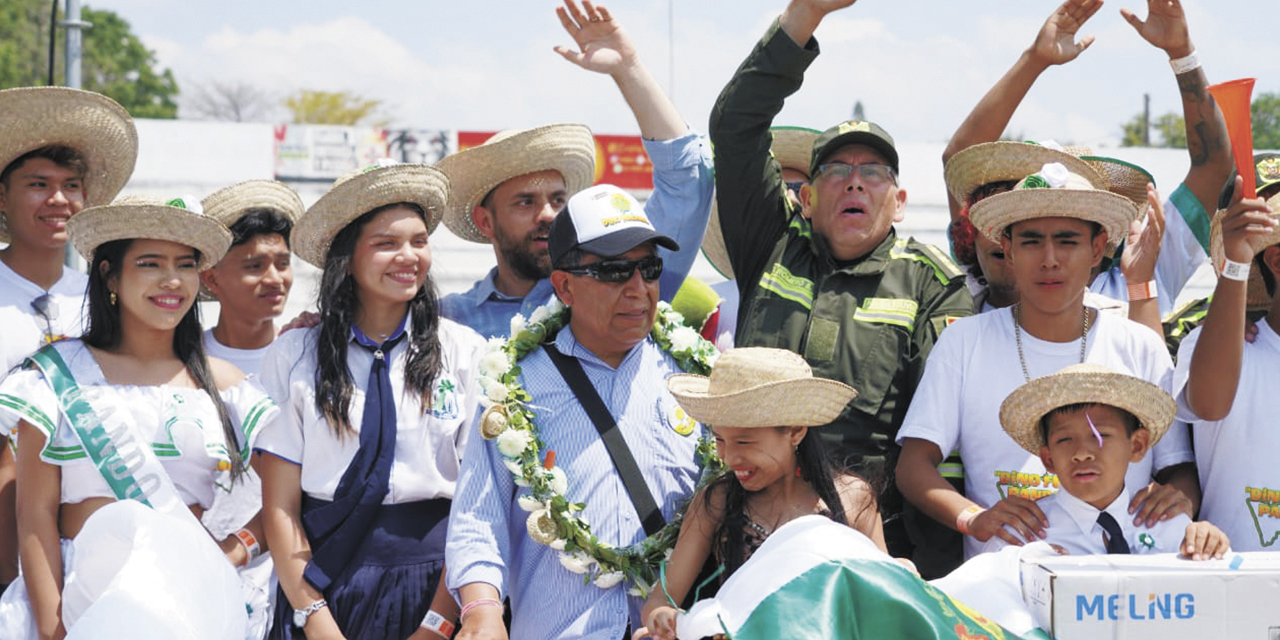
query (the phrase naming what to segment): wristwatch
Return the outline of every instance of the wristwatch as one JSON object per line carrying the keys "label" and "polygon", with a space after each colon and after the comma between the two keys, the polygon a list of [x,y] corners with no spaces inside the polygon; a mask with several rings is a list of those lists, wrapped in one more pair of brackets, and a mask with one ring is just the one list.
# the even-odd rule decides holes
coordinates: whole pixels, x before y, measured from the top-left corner
{"label": "wristwatch", "polygon": [[320,599],[301,609],[294,609],[293,616],[293,623],[295,627],[304,628],[310,616],[318,610],[327,606],[327,601],[324,599]]}

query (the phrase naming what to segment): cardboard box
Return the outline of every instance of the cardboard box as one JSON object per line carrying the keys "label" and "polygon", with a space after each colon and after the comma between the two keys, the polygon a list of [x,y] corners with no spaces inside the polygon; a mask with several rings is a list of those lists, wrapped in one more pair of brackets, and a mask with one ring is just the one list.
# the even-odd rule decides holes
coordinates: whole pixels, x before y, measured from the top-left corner
{"label": "cardboard box", "polygon": [[1022,593],[1038,624],[1058,640],[1161,640],[1178,639],[1237,640],[1280,640],[1280,552],[1231,553],[1224,560],[1197,562],[1181,559],[1172,554],[1138,555],[1065,556],[1023,561],[1021,568]]}

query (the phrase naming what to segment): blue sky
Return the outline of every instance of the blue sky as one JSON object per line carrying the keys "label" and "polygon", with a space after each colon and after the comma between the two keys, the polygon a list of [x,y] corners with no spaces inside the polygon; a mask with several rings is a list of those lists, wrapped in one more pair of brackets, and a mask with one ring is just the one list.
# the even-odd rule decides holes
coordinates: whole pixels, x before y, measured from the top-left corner
{"label": "blue sky", "polygon": [[[500,0],[492,2],[281,0],[194,2],[174,0],[98,0],[90,5],[119,12],[185,86],[212,81],[252,83],[280,97],[299,89],[346,90],[383,100],[394,123],[411,127],[492,130],[568,121],[584,122],[600,133],[634,133],[638,130],[611,81],[564,62],[551,47],[572,42],[559,26],[552,1]],[[851,116],[854,102],[863,101],[867,115],[904,142],[945,141],[978,99],[1030,43],[1056,2],[1041,0],[864,0],[829,17],[816,33],[824,52],[810,69],[804,89],[791,98],[777,123],[824,127]],[[1140,39],[1118,13],[1123,5],[1145,15],[1145,2],[1112,0],[1082,30],[1099,40],[1075,62],[1046,72],[1016,115],[1008,133],[1024,137],[1105,147],[1117,144],[1121,123],[1140,111],[1144,92],[1151,95],[1153,114],[1181,110],[1175,82],[1164,55]],[[619,0],[606,4],[631,32],[648,64],[692,126],[702,131],[717,93],[785,2],[780,0]],[[1259,78],[1255,94],[1280,91],[1280,59],[1271,35],[1280,20],[1280,2],[1267,0],[1187,0],[1191,33],[1211,82],[1249,76]],[[1267,26],[1246,31],[1236,23]]]}

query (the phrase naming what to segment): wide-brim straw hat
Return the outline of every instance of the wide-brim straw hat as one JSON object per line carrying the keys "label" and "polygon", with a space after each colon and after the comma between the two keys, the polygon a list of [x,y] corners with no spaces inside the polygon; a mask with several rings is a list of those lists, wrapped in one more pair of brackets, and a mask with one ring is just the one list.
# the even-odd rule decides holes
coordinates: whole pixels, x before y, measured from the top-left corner
{"label": "wide-brim straw hat", "polygon": [[857,394],[854,389],[840,382],[814,377],[808,363],[796,353],[783,349],[751,347],[726,350],[715,362],[710,377],[688,374],[676,374],[667,379],[668,388],[682,408],[694,419],[704,424],[729,427],[821,426],[834,421]]}
{"label": "wide-brim straw hat", "polygon": [[[83,183],[86,207],[109,204],[123,188],[133,172],[138,152],[138,136],[132,119],[126,110],[115,101],[101,94],[62,87],[25,87],[0,91],[0,171],[29,151],[52,145],[60,145],[76,149],[85,160],[87,168]],[[5,224],[0,224],[0,243],[11,240]]]}
{"label": "wide-brim straw hat", "polygon": [[556,124],[522,130],[508,130],[497,133],[481,145],[458,152],[443,159],[436,165],[448,178],[453,192],[443,216],[446,226],[458,237],[477,243],[491,243],[475,225],[471,213],[488,193],[509,179],[541,171],[556,170],[562,175],[568,197],[594,184],[597,152],[595,140],[589,128],[579,124]]}
{"label": "wide-brim straw hat", "polygon": [[[771,128],[772,140],[770,150],[781,168],[794,170],[807,174],[813,144],[821,132],[809,128],[785,126]],[[720,221],[717,202],[714,198],[711,211],[701,247],[702,252],[710,264],[724,277],[731,280],[735,278],[729,259]]]}
{"label": "wide-brim straw hat", "polygon": [[973,145],[954,154],[944,167],[944,178],[951,196],[959,203],[964,203],[975,190],[984,185],[997,182],[1016,182],[1040,170],[1044,165],[1056,162],[1065,165],[1071,172],[1087,177],[1101,186],[1106,179],[1089,163],[1066,150],[1029,142],[998,141]]}
{"label": "wide-brim straw hat", "polygon": [[[1038,172],[1026,177],[1010,191],[993,195],[973,204],[970,210],[970,218],[975,227],[991,241],[1000,243],[1006,227],[1022,221],[1052,217],[1070,217],[1100,224],[1107,234],[1109,244],[1115,244],[1126,238],[1130,224],[1138,217],[1138,209],[1130,200],[1107,190],[1105,179],[1090,167],[1086,173],[1078,173],[1073,166],[1066,169],[1065,183],[1054,186],[1032,186],[1043,182],[1041,175],[1058,172],[1047,165]],[[1063,166],[1067,163],[1056,163]]]}
{"label": "wide-brim straw hat", "polygon": [[1155,179],[1151,174],[1138,165],[1116,158],[1092,155],[1085,155],[1080,158],[1087,161],[1108,181],[1108,190],[1132,201],[1139,211],[1138,219],[1144,218],[1150,205],[1147,199],[1147,183],[1155,184]]}
{"label": "wide-brim straw hat", "polygon": [[[1261,273],[1255,264],[1250,270],[1247,284],[1246,305],[1247,310],[1269,310],[1273,297],[1268,294]],[[1225,258],[1221,225],[1221,219],[1225,212],[1221,209],[1214,214],[1211,224],[1210,251],[1211,262],[1216,274],[1220,276]],[[1280,226],[1276,226],[1267,234],[1250,238],[1250,244],[1254,257],[1270,246],[1280,243]],[[1280,216],[1280,194],[1276,194],[1266,201],[1274,215]]]}
{"label": "wide-brim straw hat", "polygon": [[1154,446],[1167,430],[1175,415],[1176,404],[1172,397],[1158,386],[1136,377],[1120,373],[1102,365],[1085,363],[1069,366],[1056,373],[1033,380],[1018,388],[1005,399],[1000,408],[1000,421],[1005,431],[1025,450],[1038,455],[1044,442],[1040,427],[1042,418],[1060,407],[1084,403],[1107,405],[1124,410],[1135,416],[1140,424],[1150,432],[1149,446]]}
{"label": "wide-brim straw hat", "polygon": [[333,186],[302,215],[291,232],[291,245],[294,253],[314,266],[322,269],[331,244],[337,234],[350,223],[371,210],[390,204],[405,202],[416,204],[425,212],[428,232],[433,232],[439,223],[450,192],[449,179],[437,169],[424,164],[387,164],[353,171],[337,179]]}
{"label": "wide-brim straw hat", "polygon": [[79,253],[90,262],[97,247],[111,241],[130,239],[148,239],[169,241],[196,248],[200,253],[197,269],[202,271],[214,265],[223,257],[231,243],[232,235],[224,225],[204,213],[198,200],[190,197],[163,199],[156,196],[125,196],[112,204],[86,208],[68,220],[67,229],[71,241]]}
{"label": "wide-brim straw hat", "polygon": [[225,187],[211,194],[202,200],[202,205],[206,214],[228,227],[232,226],[250,210],[271,210],[287,218],[291,222],[296,223],[303,213],[305,208],[298,194],[284,183],[273,180],[250,180]]}

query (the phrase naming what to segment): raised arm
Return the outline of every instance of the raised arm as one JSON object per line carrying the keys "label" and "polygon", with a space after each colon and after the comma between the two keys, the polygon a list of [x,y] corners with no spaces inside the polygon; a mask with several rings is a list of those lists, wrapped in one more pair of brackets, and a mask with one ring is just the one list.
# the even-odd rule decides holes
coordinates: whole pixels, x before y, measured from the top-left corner
{"label": "raised arm", "polygon": [[557,45],[554,50],[571,63],[588,70],[608,75],[614,80],[637,120],[643,137],[653,140],[668,140],[683,136],[688,130],[687,124],[642,61],[629,35],[604,6],[583,0],[581,8],[572,0],[564,0],[565,6],[556,9],[560,22],[578,46],[577,50]]}
{"label": "raised arm", "polygon": [[812,37],[817,27],[827,14],[853,5],[857,0],[792,0],[784,10],[779,20],[780,26],[795,43],[804,47]]}
{"label": "raised arm", "polygon": [[[1207,88],[1208,84],[1204,70],[1197,64],[1194,68],[1176,75],[1183,106],[1189,156],[1191,166],[1184,182],[1200,202],[1205,212],[1215,212],[1219,194],[1232,169],[1231,147],[1223,117]],[[1121,9],[1121,13],[1143,39],[1166,53],[1170,60],[1184,59],[1194,53],[1184,12],[1179,0],[1147,0],[1148,15],[1145,22],[1129,9]]]}
{"label": "raised arm", "polygon": [[[1221,420],[1230,412],[1238,387],[1245,336],[1245,309],[1248,283],[1226,277],[1220,277],[1193,353],[1189,375],[1185,390],[1187,404],[1198,418],[1208,421]],[[1262,199],[1243,200],[1243,180],[1237,175],[1234,185],[1234,195],[1222,218],[1223,243],[1226,259],[1251,265],[1254,256],[1249,240],[1253,236],[1269,232],[1276,224],[1266,203]]]}
{"label": "raised arm", "polygon": [[[942,156],[944,165],[953,155],[970,146],[999,139],[1017,108],[1039,76],[1050,66],[1064,64],[1073,60],[1094,42],[1093,35],[1076,39],[1080,27],[1099,10],[1102,4],[1102,0],[1066,0],[1044,23],[1031,46],[1023,52],[1013,66],[983,97],[953,135]],[[952,220],[959,214],[960,204],[949,197]]]}

